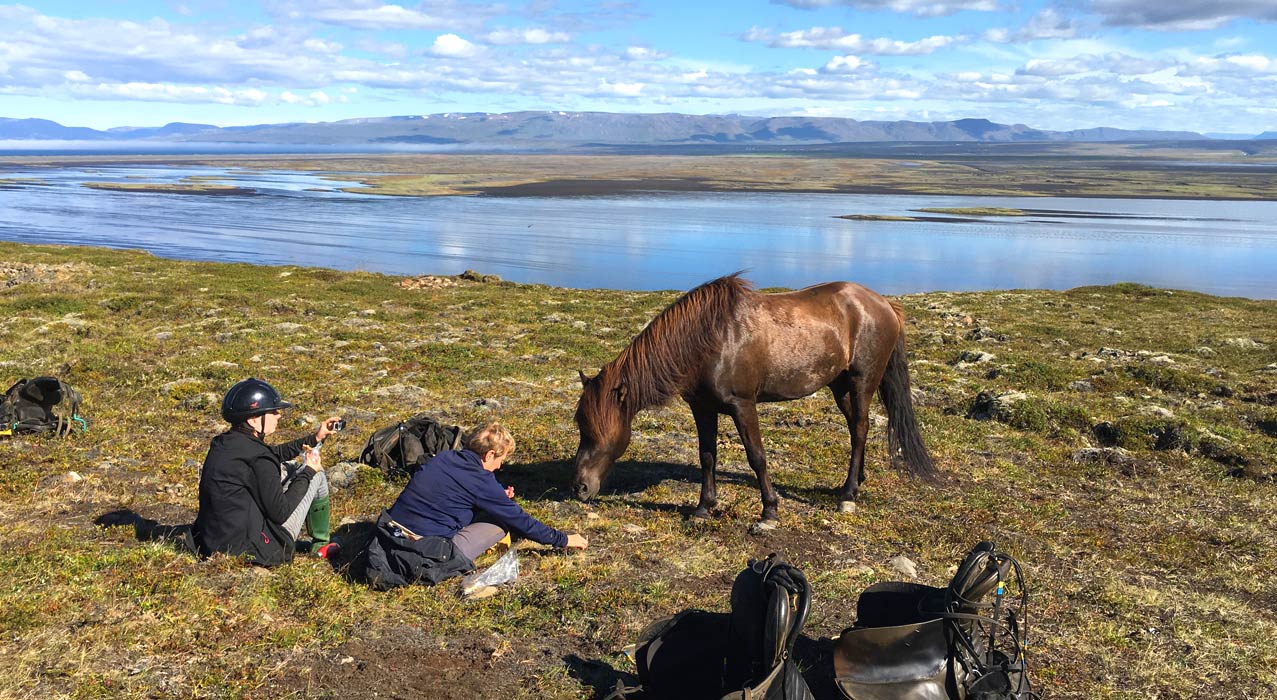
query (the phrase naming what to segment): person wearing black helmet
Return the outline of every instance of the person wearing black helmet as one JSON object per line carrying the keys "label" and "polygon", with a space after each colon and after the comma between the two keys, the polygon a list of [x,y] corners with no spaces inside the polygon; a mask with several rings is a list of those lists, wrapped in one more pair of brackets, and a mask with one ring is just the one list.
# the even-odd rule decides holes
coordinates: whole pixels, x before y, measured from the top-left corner
{"label": "person wearing black helmet", "polygon": [[[199,511],[191,530],[199,553],[205,557],[219,552],[233,556],[246,555],[253,564],[272,566],[292,560],[298,535],[305,520],[322,555],[329,538],[329,495],[318,448],[340,419],[336,416],[324,420],[316,433],[273,447],[263,441],[277,429],[282,411],[292,406],[269,383],[251,377],[232,386],[223,399],[221,414],[231,428],[213,438],[201,472],[199,488]],[[303,456],[301,467],[294,472],[284,469],[283,462]]]}

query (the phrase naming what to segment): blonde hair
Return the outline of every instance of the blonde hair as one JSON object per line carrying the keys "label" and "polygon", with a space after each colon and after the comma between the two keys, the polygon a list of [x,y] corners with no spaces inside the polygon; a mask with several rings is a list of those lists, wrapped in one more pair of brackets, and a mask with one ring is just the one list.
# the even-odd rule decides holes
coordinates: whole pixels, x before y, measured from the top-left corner
{"label": "blonde hair", "polygon": [[467,433],[464,439],[465,448],[483,457],[490,450],[495,452],[498,456],[504,458],[512,454],[515,448],[515,442],[510,432],[498,422],[492,421],[480,425]]}

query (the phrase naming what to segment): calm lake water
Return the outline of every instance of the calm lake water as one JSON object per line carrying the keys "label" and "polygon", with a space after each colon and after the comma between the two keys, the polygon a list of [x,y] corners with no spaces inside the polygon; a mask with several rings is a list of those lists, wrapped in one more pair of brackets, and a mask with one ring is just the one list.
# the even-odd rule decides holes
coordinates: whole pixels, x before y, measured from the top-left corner
{"label": "calm lake water", "polygon": [[[1059,289],[1124,281],[1252,298],[1277,299],[1277,202],[1262,202],[813,194],[663,193],[589,197],[460,197],[404,198],[337,192],[332,187],[346,185],[305,174],[180,167],[123,167],[12,169],[0,164],[0,240],[141,248],[171,258],[313,266],[403,274],[456,274],[468,268],[512,280],[581,288],[682,289],[742,268],[758,286],[798,287],[831,279],[849,279],[889,294],[929,291],[1028,288]],[[176,182],[187,176],[210,176],[260,192],[255,197],[123,193],[82,188],[85,181]],[[834,218],[842,214],[913,215],[922,207],[1004,207],[1050,211],[1025,217],[994,217],[968,222],[854,221]],[[34,178],[45,184],[10,187],[5,178]]]}

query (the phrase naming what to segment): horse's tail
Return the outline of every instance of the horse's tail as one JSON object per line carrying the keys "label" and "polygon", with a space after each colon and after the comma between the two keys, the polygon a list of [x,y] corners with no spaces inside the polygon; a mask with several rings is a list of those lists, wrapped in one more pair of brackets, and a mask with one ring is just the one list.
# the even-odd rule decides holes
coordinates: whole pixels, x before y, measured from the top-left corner
{"label": "horse's tail", "polygon": [[[933,462],[922,440],[912,401],[904,338],[903,322],[879,388],[879,393],[888,414],[888,443],[893,464],[901,461],[911,476],[929,480],[935,479],[936,472]],[[899,317],[903,311],[893,304]]]}

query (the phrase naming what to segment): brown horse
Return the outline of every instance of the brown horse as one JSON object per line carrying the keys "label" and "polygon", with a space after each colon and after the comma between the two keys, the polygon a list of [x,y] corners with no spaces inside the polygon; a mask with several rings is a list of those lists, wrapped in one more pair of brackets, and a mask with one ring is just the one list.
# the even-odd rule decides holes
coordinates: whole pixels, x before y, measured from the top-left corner
{"label": "brown horse", "polygon": [[868,289],[848,282],[831,282],[788,293],[759,294],[738,273],[708,282],[683,295],[655,317],[619,356],[591,379],[581,373],[583,389],[575,417],[580,433],[573,487],[577,497],[587,501],[597,495],[603,478],[631,440],[631,423],[636,413],[680,395],[690,406],[697,429],[703,488],[693,517],[706,517],[717,502],[715,482],[717,415],[731,415],[761,488],[763,523],[777,521],[778,496],[770,483],[755,404],[799,399],[827,386],[848,423],[852,443],[847,480],[839,491],[841,510],[852,512],[864,474],[863,465],[871,397],[879,391],[888,415],[889,447],[893,462],[902,462],[910,474],[930,479],[935,471],[919,433],[911,398],[904,340],[903,308]]}

